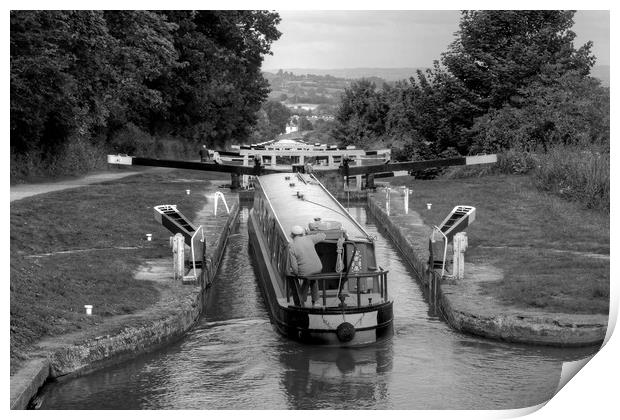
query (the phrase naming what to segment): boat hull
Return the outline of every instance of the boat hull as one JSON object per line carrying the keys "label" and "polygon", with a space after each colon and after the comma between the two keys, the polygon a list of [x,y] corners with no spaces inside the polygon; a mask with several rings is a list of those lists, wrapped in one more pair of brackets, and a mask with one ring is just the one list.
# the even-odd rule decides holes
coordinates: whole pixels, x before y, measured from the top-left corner
{"label": "boat hull", "polygon": [[298,307],[288,304],[279,291],[277,273],[271,265],[265,241],[261,232],[256,229],[257,224],[253,210],[249,213],[248,226],[250,251],[255,262],[258,273],[257,280],[269,311],[271,321],[277,331],[284,336],[301,342],[320,345],[347,347],[363,346],[381,341],[390,338],[393,333],[393,308],[392,301],[366,307],[326,308],[320,306],[316,307]]}

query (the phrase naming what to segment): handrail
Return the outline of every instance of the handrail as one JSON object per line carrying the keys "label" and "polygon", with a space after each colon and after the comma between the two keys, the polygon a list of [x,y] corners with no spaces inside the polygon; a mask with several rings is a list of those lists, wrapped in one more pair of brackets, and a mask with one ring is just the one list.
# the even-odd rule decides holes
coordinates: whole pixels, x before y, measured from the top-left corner
{"label": "handrail", "polygon": [[224,195],[221,191],[217,191],[214,195],[214,215],[217,215],[218,200],[220,197],[225,206],[226,210],[229,215],[230,211],[228,206]]}
{"label": "handrail", "polygon": [[442,264],[442,278],[443,278],[445,271],[445,266],[447,254],[447,249],[448,241],[447,237],[440,229],[440,228],[433,224],[432,240],[434,240],[434,231],[437,230],[444,238],[444,252]]}
{"label": "handrail", "polygon": [[[196,235],[200,232],[202,233],[202,237],[201,241],[204,245],[204,231],[202,225],[200,225],[196,231],[194,233],[191,238],[191,246],[192,260],[194,275],[194,277],[197,277],[196,272],[196,263],[194,245],[194,239]],[[203,269],[204,271],[204,266]]]}
{"label": "handrail", "polygon": [[[332,274],[333,273],[323,273],[319,274],[316,274],[298,278],[303,279],[314,280],[325,279],[327,280],[332,279],[336,279],[340,278],[340,275],[336,273]],[[354,274],[350,274],[346,277],[374,277],[379,276],[383,274],[387,274],[390,270],[376,270],[378,271],[357,272]]]}
{"label": "handrail", "polygon": [[[384,303],[388,300],[387,287],[387,275],[388,271],[381,269],[380,271],[366,272],[359,272],[354,275],[349,276],[348,279],[355,278],[357,282],[356,299],[358,308],[363,306],[361,302],[361,297],[364,293],[360,290],[360,282],[361,278],[377,278],[379,283],[379,294]],[[318,281],[320,282],[320,288],[323,307],[327,308],[326,301],[327,296],[326,281],[333,279],[339,278],[339,275],[331,274],[325,275],[313,275],[305,277],[301,277],[297,276],[293,277],[287,277],[287,283],[286,287],[287,301],[290,305],[290,288],[288,284],[289,279],[300,280],[304,279]],[[298,306],[295,302],[295,306],[305,307],[304,302],[300,301]],[[369,300],[369,307],[371,304]]]}

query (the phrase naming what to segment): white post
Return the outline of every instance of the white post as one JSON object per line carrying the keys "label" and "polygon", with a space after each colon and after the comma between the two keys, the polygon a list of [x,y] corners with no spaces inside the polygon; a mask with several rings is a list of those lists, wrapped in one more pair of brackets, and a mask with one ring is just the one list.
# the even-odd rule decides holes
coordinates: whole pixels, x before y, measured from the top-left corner
{"label": "white post", "polygon": [[271,167],[275,167],[276,165],[276,155],[274,154],[272,155],[271,156]]}
{"label": "white post", "polygon": [[305,164],[304,163],[304,155],[299,155],[299,162],[297,162],[301,165]]}
{"label": "white post", "polygon": [[386,212],[389,217],[390,214],[390,189],[388,186],[386,189]]}
{"label": "white post", "polygon": [[461,280],[464,278],[464,254],[467,248],[468,244],[467,236],[465,232],[459,232],[454,236],[453,241],[453,275],[456,279]]}
{"label": "white post", "polygon": [[332,168],[334,165],[334,156],[330,154],[329,156],[328,154],[328,167]]}
{"label": "white post", "polygon": [[184,255],[185,249],[185,244],[183,234],[178,233],[172,238],[173,244],[173,259],[174,279],[182,281],[184,276],[185,264],[185,259]]}
{"label": "white post", "polygon": [[404,196],[404,206],[405,214],[408,214],[409,194],[410,191],[408,187],[405,187]]}

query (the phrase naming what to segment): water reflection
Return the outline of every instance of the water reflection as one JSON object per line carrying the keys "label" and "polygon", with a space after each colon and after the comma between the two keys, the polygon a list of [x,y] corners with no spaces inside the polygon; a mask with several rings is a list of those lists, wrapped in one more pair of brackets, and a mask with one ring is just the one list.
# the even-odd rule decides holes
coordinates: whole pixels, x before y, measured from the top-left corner
{"label": "water reflection", "polygon": [[393,365],[393,356],[391,344],[387,341],[370,347],[360,348],[337,348],[303,347],[297,344],[281,350],[280,360],[285,370],[281,378],[291,409],[334,408],[350,409],[377,407],[387,401],[387,384]]}

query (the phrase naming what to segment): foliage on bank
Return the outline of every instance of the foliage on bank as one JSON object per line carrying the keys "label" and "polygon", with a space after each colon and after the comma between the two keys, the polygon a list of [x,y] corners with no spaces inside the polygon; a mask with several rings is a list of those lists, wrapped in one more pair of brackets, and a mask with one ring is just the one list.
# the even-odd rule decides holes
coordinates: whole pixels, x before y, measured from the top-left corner
{"label": "foliage on bank", "polygon": [[[157,144],[173,139],[172,143],[206,144],[210,147],[220,147],[233,139],[242,139],[249,135],[256,120],[256,114],[268,93],[268,84],[260,72],[263,57],[270,52],[271,43],[281,36],[276,26],[281,20],[277,13],[262,11],[61,11],[41,10],[37,11],[10,11],[11,89],[11,147],[12,163],[26,165],[11,169],[13,175],[28,171],[28,161],[53,173],[62,173],[63,165],[75,168],[82,156],[70,158],[75,145],[82,153],[100,156],[101,150],[126,153],[135,148],[134,140],[125,143],[127,129],[133,130],[153,148],[167,148]],[[95,165],[93,158],[83,164]],[[166,150],[150,150],[152,155]]]}
{"label": "foliage on bank", "polygon": [[[534,168],[540,187],[580,201],[588,207],[604,208],[609,196],[609,169],[601,166],[609,162],[610,122],[610,90],[588,75],[595,61],[591,41],[578,48],[573,45],[576,35],[572,30],[574,11],[539,10],[535,11],[463,11],[456,38],[432,69],[418,72],[408,80],[380,87],[368,80],[355,82],[345,91],[336,116],[337,124],[330,132],[344,144],[354,144],[363,148],[392,147],[394,160],[426,160],[458,154],[500,153],[511,162],[502,164],[504,169],[513,167],[512,173],[525,173]],[[561,148],[574,151],[575,156],[587,156],[586,163],[558,152]]]}

